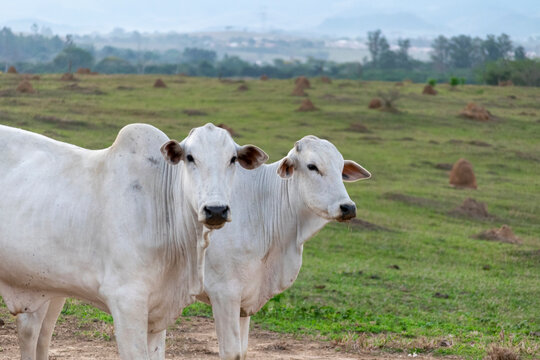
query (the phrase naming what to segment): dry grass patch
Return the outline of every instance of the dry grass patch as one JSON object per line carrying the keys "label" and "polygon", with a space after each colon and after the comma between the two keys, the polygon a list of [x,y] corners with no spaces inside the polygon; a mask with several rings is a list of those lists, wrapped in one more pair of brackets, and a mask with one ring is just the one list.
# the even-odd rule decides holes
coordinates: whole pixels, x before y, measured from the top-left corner
{"label": "dry grass patch", "polygon": [[493,218],[493,216],[488,213],[487,206],[485,203],[477,201],[471,198],[466,198],[463,203],[451,211],[450,210],[449,215],[463,217],[472,219],[483,220]]}
{"label": "dry grass patch", "polygon": [[486,109],[484,107],[471,102],[460,112],[459,116],[466,118],[481,121],[489,121],[494,119],[494,116]]}
{"label": "dry grass patch", "polygon": [[310,99],[305,99],[297,110],[298,111],[302,112],[313,111],[319,110],[311,101]]}
{"label": "dry grass patch", "polygon": [[197,109],[186,109],[182,111],[184,112],[183,113],[189,116],[204,116],[208,114],[204,111]]}
{"label": "dry grass patch", "polygon": [[381,99],[377,98],[372,98],[368,106],[369,109],[378,109],[382,107],[382,103]]}
{"label": "dry grass patch", "polygon": [[154,83],[153,87],[156,88],[167,88],[167,86],[164,81],[160,78],[158,78]]}
{"label": "dry grass patch", "polygon": [[359,122],[355,122],[351,124],[347,130],[355,132],[364,133],[368,133],[370,132],[368,128],[363,124]]}
{"label": "dry grass patch", "polygon": [[428,84],[426,85],[425,85],[423,89],[422,94],[427,95],[433,95],[433,96],[438,94],[437,90],[435,90],[435,89],[432,85]]}
{"label": "dry grass patch", "polygon": [[63,81],[78,81],[72,73],[65,73],[61,76],[60,80]]}
{"label": "dry grass patch", "polygon": [[518,360],[520,359],[519,355],[509,348],[505,348],[497,346],[493,346],[488,352],[486,358],[485,356],[484,360]]}
{"label": "dry grass patch", "polygon": [[295,79],[295,85],[304,89],[310,89],[311,87],[310,81],[304,76],[300,76]]}
{"label": "dry grass patch", "polygon": [[24,80],[17,86],[16,91],[20,93],[26,93],[31,94],[35,93],[35,91],[33,87],[29,81],[25,80]]}
{"label": "dry grass patch", "polygon": [[510,226],[503,224],[501,228],[490,229],[480,233],[473,236],[473,238],[484,240],[515,244],[521,244],[522,240],[514,234]]}
{"label": "dry grass patch", "polygon": [[449,175],[449,181],[450,185],[459,188],[464,188],[477,189],[477,185],[475,176],[472,165],[467,159],[461,158],[454,164]]}

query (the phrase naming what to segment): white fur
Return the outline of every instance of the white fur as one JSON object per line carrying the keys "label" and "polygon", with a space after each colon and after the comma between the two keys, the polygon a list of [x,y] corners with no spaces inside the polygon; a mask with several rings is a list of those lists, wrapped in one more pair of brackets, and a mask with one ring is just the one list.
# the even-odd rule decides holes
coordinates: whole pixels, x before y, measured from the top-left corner
{"label": "white fur", "polygon": [[180,144],[184,155],[190,154],[196,159],[194,163],[181,162],[176,165],[166,163],[159,148],[170,139],[164,134],[150,125],[134,124],[123,128],[112,146],[103,150],[87,150],[22,130],[0,126],[0,293],[11,313],[17,315],[22,360],[45,360],[54,322],[62,307],[64,297],[70,296],[82,299],[113,315],[120,357],[124,360],[164,358],[165,330],[195,298],[202,291],[205,248],[208,244],[209,231],[200,215],[204,206],[228,205],[237,166],[229,160],[242,150],[225,131],[209,124],[195,130]]}
{"label": "white fur", "polygon": [[[204,291],[197,299],[212,304],[215,319],[221,359],[246,359],[250,316],[258,311],[270,298],[282,292],[293,284],[301,267],[303,244],[331,220],[340,220],[339,206],[343,204],[354,204],[349,198],[342,181],[342,170],[346,164],[350,168],[348,182],[370,177],[369,172],[350,160],[345,160],[334,146],[327,141],[309,136],[299,141],[284,160],[268,165],[264,165],[253,171],[239,170],[234,183],[231,205],[235,213],[235,220],[211,235],[211,243],[206,253]],[[43,335],[43,329],[52,327],[59,312],[49,309],[39,337],[38,348],[47,348],[51,336]],[[26,321],[27,327],[39,329],[40,321]],[[307,164],[315,164],[321,173],[307,169]],[[282,164],[291,165],[288,172],[283,171]],[[165,357],[157,353],[152,359],[161,360]],[[288,179],[282,179],[277,172]]]}
{"label": "white fur", "polygon": [[[299,141],[286,158],[277,163],[263,166],[253,172],[241,171],[236,176],[232,205],[240,216],[232,223],[211,235],[211,245],[206,253],[205,292],[199,299],[212,304],[218,338],[221,359],[246,359],[249,326],[249,316],[257,312],[268,300],[291,286],[297,277],[302,263],[303,244],[331,220],[339,220],[341,216],[339,209],[342,204],[354,204],[348,195],[342,181],[343,158],[336,148],[328,141],[309,136]],[[289,161],[293,168],[288,179],[284,180],[276,174],[283,161]],[[357,179],[370,177],[370,173],[358,165],[357,170],[362,172]],[[308,164],[315,164],[321,173],[307,169]]]}

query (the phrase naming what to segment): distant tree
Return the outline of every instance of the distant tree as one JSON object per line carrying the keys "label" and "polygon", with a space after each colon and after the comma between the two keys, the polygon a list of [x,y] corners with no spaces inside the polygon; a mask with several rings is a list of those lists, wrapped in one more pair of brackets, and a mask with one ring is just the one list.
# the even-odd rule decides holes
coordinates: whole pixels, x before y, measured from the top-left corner
{"label": "distant tree", "polygon": [[74,44],[73,35],[69,34],[66,35],[65,44],[66,48],[74,46]]}
{"label": "distant tree", "polygon": [[217,74],[216,68],[215,68],[213,63],[209,61],[205,60],[198,62],[197,75],[200,76],[204,76],[209,77],[216,76]]}
{"label": "distant tree", "polygon": [[510,67],[511,71],[511,79],[515,85],[531,86],[540,87],[540,59],[530,59],[526,58],[526,59],[514,61],[506,61],[505,63]]}
{"label": "distant tree", "polygon": [[94,58],[92,54],[88,51],[84,49],[74,46],[64,48],[53,60],[53,63],[58,70],[62,71],[66,71],[71,72],[72,67],[77,68],[82,67],[91,68],[94,63]]}
{"label": "distant tree", "polygon": [[377,30],[372,32],[368,32],[368,41],[367,45],[371,55],[371,61],[369,65],[374,68],[389,69],[404,65],[408,62],[408,50],[410,46],[410,40],[399,40],[400,49],[397,53],[391,50],[388,41],[382,34],[380,30]]}
{"label": "distant tree", "polygon": [[528,86],[540,86],[540,60],[531,59],[517,60],[512,61],[501,59],[500,60],[486,63],[484,67],[480,69],[479,74],[480,80],[485,83],[492,85],[496,85],[501,81],[511,80],[515,85]]}
{"label": "distant tree", "polygon": [[218,68],[218,72],[223,76],[243,76],[244,70],[248,64],[237,56],[231,56],[225,55],[223,59],[219,63]]}
{"label": "distant tree", "polygon": [[487,35],[486,40],[483,41],[482,46],[483,56],[485,61],[495,61],[501,59],[508,59],[511,53],[513,47],[509,36],[505,34],[501,34],[500,36],[496,37],[493,35]]}
{"label": "distant tree", "polygon": [[188,63],[196,63],[204,61],[211,63],[215,62],[217,58],[217,55],[215,51],[208,50],[196,48],[186,48],[183,52],[182,57],[182,61]]}
{"label": "distant tree", "polygon": [[524,47],[520,45],[521,46],[517,46],[514,51],[514,59],[517,60],[524,60],[528,57],[526,57],[526,53]]}
{"label": "distant tree", "polygon": [[261,75],[257,70],[256,65],[250,63],[244,60],[237,56],[229,56],[226,54],[222,60],[218,62],[217,69],[218,73],[224,76],[257,76]]}
{"label": "distant tree", "polygon": [[396,54],[396,67],[405,69],[410,67],[410,58],[408,54],[411,45],[410,44],[410,40],[408,39],[398,39],[398,44],[399,48]]}
{"label": "distant tree", "polygon": [[309,57],[306,62],[306,65],[310,68],[308,72],[314,76],[319,76],[323,73],[325,64],[326,62],[325,60],[319,59],[313,57]]}
{"label": "distant tree", "polygon": [[32,32],[34,36],[38,34],[39,28],[39,26],[35,23],[34,22],[31,26],[31,32]]}
{"label": "distant tree", "polygon": [[15,60],[13,57],[13,48],[15,44],[15,36],[8,27],[4,27],[0,32],[0,58],[5,64],[5,68],[7,69],[9,63]]}
{"label": "distant tree", "polygon": [[329,69],[328,74],[333,77],[337,78],[360,79],[361,76],[363,76],[363,68],[361,63],[357,62],[348,62],[346,63],[339,63],[329,64]]}
{"label": "distant tree", "polygon": [[441,72],[446,71],[450,65],[450,43],[448,39],[442,35],[440,35],[433,41],[432,45],[432,50],[430,56],[433,63],[436,69]]}
{"label": "distant tree", "polygon": [[158,62],[160,57],[158,53],[156,52],[151,51],[147,51],[141,52],[139,51],[137,55],[137,72],[140,74],[144,74],[146,71],[146,67],[153,65],[154,65]]}
{"label": "distant tree", "polygon": [[43,26],[42,27],[40,31],[41,35],[42,35],[49,38],[54,36],[53,32],[52,32],[51,28]]}
{"label": "distant tree", "polygon": [[381,51],[380,47],[381,45],[381,39],[382,35],[381,30],[376,30],[374,31],[368,32],[368,42],[367,44],[369,51],[371,55],[371,61],[374,67],[378,67],[379,63],[379,58]]}
{"label": "distant tree", "polygon": [[388,42],[384,36],[380,38],[379,45],[380,52],[378,64],[380,68],[386,69],[395,68],[396,66],[396,57],[397,59],[396,53],[390,50],[390,46]]}
{"label": "distant tree", "polygon": [[449,44],[449,52],[451,63],[451,65],[457,68],[471,68],[482,62],[482,51],[481,53],[482,40],[478,38],[472,38],[466,35],[460,35],[451,38]]}
{"label": "distant tree", "polygon": [[106,46],[97,52],[97,58],[116,57],[121,58],[134,63],[138,60],[140,54],[134,50],[130,49],[118,48],[110,46]]}
{"label": "distant tree", "polygon": [[500,58],[500,54],[496,39],[494,35],[487,35],[487,39],[483,42],[482,46],[482,50],[483,50],[485,55],[485,59],[488,61],[494,61],[499,59]]}
{"label": "distant tree", "polygon": [[95,65],[95,70],[101,73],[105,73],[109,74],[114,73],[124,74],[125,73],[137,73],[137,68],[132,64],[128,61],[114,56],[110,56],[103,59]]}
{"label": "distant tree", "polygon": [[[72,71],[72,64],[73,60],[71,57],[72,53],[68,50],[64,55],[66,56],[64,56],[67,61],[67,68],[68,66],[67,72],[71,73]],[[71,34],[67,34],[66,37],[65,44],[65,48],[64,50],[73,48],[74,46],[74,42],[73,37]]]}
{"label": "distant tree", "polygon": [[511,76],[511,70],[509,66],[505,63],[501,61],[493,61],[491,62],[487,62],[482,69],[481,75],[480,76],[483,82],[490,85],[497,85],[501,81],[505,81],[510,80]]}
{"label": "distant tree", "polygon": [[120,27],[115,27],[111,32],[110,34],[112,37],[121,38],[125,37],[126,35],[126,33],[124,29]]}
{"label": "distant tree", "polygon": [[505,59],[509,59],[511,55],[513,48],[513,44],[508,34],[502,33],[501,35],[497,37],[497,41],[499,49],[501,56],[501,58]]}

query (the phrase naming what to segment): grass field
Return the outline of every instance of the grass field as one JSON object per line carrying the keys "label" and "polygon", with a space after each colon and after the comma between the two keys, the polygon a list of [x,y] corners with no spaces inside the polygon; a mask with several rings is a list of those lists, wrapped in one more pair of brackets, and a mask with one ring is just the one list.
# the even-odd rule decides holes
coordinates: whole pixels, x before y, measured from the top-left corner
{"label": "grass field", "polygon": [[[438,96],[421,95],[422,85],[413,83],[398,87],[391,83],[337,81],[329,85],[312,78],[313,89],[306,90],[319,111],[295,112],[302,99],[291,95],[293,80],[247,81],[248,91],[235,91],[239,84],[204,78],[163,77],[169,88],[154,89],[154,76],[83,76],[75,83],[59,81],[59,75],[49,75],[32,82],[37,94],[21,94],[14,92],[21,76],[0,74],[0,123],[41,133],[59,140],[94,149],[110,146],[121,126],[135,122],[151,123],[178,140],[183,139],[191,128],[208,122],[228,124],[240,135],[235,140],[240,144],[253,143],[266,150],[272,163],[284,156],[299,138],[310,133],[331,140],[346,158],[356,160],[373,174],[372,180],[346,185],[351,197],[357,204],[359,218],[379,226],[377,231],[354,225],[330,224],[305,246],[304,265],[294,286],[271,301],[253,319],[269,330],[329,339],[352,351],[376,349],[385,351],[426,352],[457,355],[469,359],[481,359],[493,344],[511,348],[524,359],[540,358],[540,88],[463,86],[452,92],[446,85],[438,85]],[[478,190],[458,190],[449,186],[447,171],[436,168],[437,163],[452,163],[463,157],[473,164],[478,184]],[[472,235],[503,224],[509,224],[524,244],[518,245],[473,239]],[[486,203],[492,217],[484,220],[452,216],[447,214],[468,197]],[[398,89],[402,96],[396,103],[399,114],[370,109],[366,106],[377,92]],[[489,122],[480,122],[458,117],[459,112],[470,100],[486,106],[497,119]],[[111,317],[73,300],[67,304],[63,316],[74,315],[86,322],[94,318],[111,322]],[[184,313],[211,315],[210,307],[195,303]],[[349,129],[356,122],[365,125],[369,132],[361,133]],[[200,110],[199,115],[188,115],[185,110]]]}

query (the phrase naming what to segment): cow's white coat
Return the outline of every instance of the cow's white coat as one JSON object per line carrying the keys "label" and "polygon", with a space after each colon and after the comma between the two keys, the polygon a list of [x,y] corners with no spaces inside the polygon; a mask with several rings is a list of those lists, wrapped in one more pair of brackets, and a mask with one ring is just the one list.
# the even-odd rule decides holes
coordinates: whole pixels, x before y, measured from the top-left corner
{"label": "cow's white coat", "polygon": [[[342,182],[370,178],[370,173],[354,162],[343,158],[337,149],[330,142],[309,136],[299,141],[286,157],[280,161],[248,172],[240,168],[236,176],[231,203],[235,213],[235,220],[222,229],[211,234],[211,245],[206,252],[204,293],[197,297],[201,300],[212,304],[215,319],[221,359],[246,359],[248,340],[250,316],[256,312],[272,297],[290,287],[298,275],[302,262],[303,244],[331,220],[343,220],[340,205],[353,205]],[[39,335],[38,349],[48,347],[50,332],[62,306],[51,306]],[[28,319],[26,323],[31,329],[42,324]],[[315,165],[317,170],[310,170],[309,165]],[[163,353],[155,359],[164,359]]]}
{"label": "cow's white coat", "polygon": [[258,311],[268,300],[291,286],[297,277],[302,263],[303,244],[318,232],[329,221],[343,219],[340,205],[354,205],[342,182],[370,178],[370,173],[353,161],[345,160],[332,143],[309,135],[298,142],[285,158],[279,162],[262,166],[253,172],[239,171],[236,178],[233,191],[235,195],[230,201],[238,216],[234,222],[211,234],[211,245],[206,253],[205,276],[205,294],[197,298],[211,303],[215,320],[221,359],[246,359],[250,315]]}
{"label": "cow's white coat", "polygon": [[[181,144],[170,142],[167,136],[151,125],[135,124],[123,127],[112,147],[102,150],[87,150],[21,130],[0,125],[0,293],[10,312],[17,315],[22,359],[47,359],[48,341],[65,296],[71,296],[83,299],[112,314],[115,322],[115,332],[121,359],[164,359],[165,329],[202,290],[204,257],[209,231],[204,225],[204,206],[229,205],[233,179],[238,166],[230,160],[237,156],[243,166],[255,168],[267,159],[266,154],[254,146],[237,146],[226,132],[209,124],[194,130]],[[41,327],[41,337],[49,338],[37,344]],[[195,158],[191,163],[185,160],[188,154]]]}

